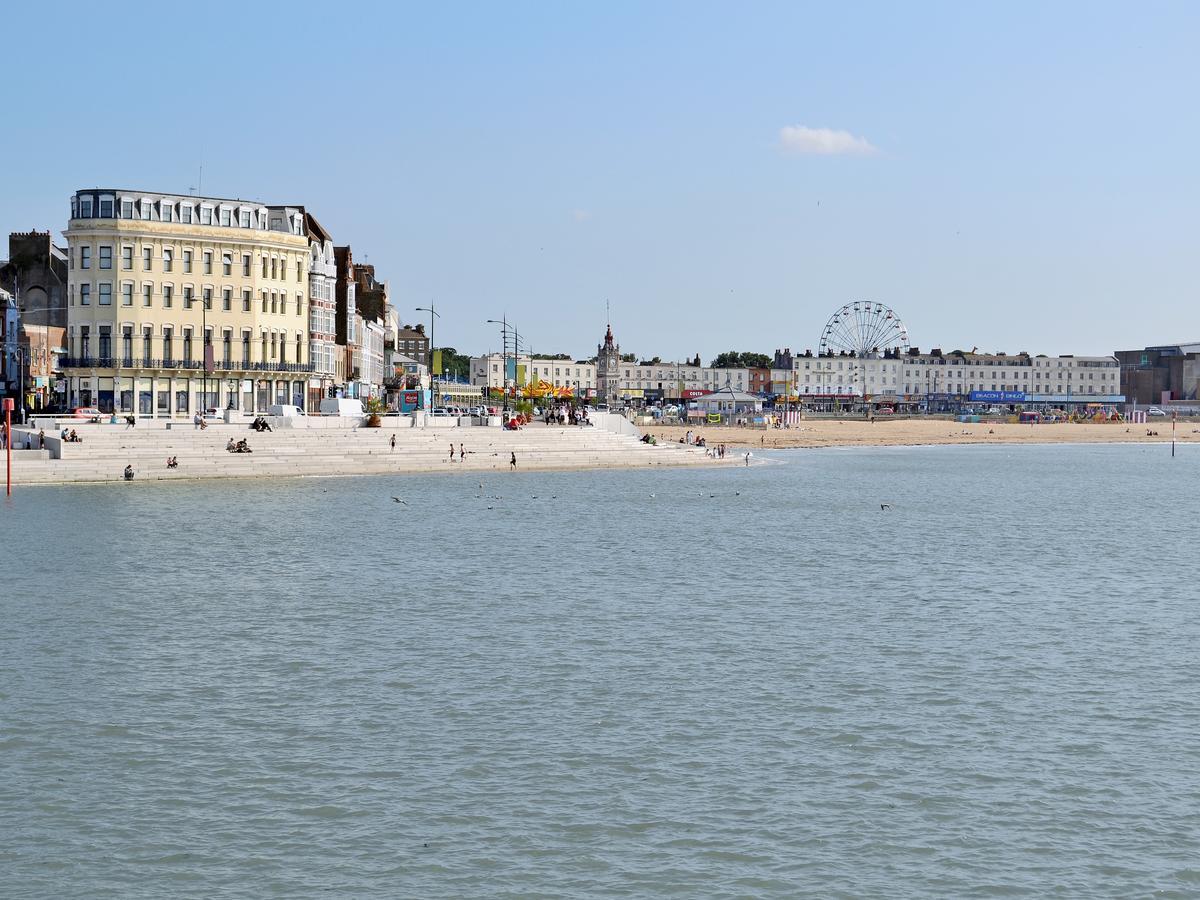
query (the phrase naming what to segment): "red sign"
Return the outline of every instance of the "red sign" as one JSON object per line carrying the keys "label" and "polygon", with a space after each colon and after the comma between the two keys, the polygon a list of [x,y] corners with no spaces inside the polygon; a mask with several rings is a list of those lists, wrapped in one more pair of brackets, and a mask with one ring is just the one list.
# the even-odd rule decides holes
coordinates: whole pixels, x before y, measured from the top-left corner
{"label": "red sign", "polygon": [[695,399],[710,393],[712,391],[693,389],[687,389],[682,392],[682,399]]}

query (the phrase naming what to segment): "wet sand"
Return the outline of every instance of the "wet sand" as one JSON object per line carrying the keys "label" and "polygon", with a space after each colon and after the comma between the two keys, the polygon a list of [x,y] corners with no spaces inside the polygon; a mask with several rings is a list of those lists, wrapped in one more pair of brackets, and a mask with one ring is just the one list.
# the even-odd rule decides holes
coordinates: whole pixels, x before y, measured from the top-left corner
{"label": "wet sand", "polygon": [[[1142,425],[1121,423],[1082,423],[1022,424],[992,423],[964,424],[944,419],[894,419],[879,417],[876,421],[820,419],[808,420],[786,429],[763,429],[701,425],[692,428],[693,435],[703,436],[709,445],[724,443],[732,447],[803,448],[850,446],[887,446],[995,443],[1000,444],[1093,443],[1142,443],[1171,442],[1171,421],[1167,419]],[[689,429],[683,426],[645,426],[641,428],[661,441],[678,442]],[[1175,438],[1181,443],[1200,443],[1200,422],[1178,422]],[[1157,435],[1147,435],[1147,431],[1156,431]]]}

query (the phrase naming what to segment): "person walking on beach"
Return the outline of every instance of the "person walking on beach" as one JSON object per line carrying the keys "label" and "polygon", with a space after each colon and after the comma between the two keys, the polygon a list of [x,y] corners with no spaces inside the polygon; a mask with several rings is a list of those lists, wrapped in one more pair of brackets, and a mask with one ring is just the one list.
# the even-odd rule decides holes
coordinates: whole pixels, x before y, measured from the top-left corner
{"label": "person walking on beach", "polygon": [[752,454],[749,450],[745,454],[745,464],[748,468],[750,461]]}
{"label": "person walking on beach", "polygon": [[390,439],[390,446],[392,451],[394,452],[396,443],[396,436],[393,432]]}
{"label": "person walking on beach", "polygon": [[465,461],[465,451],[464,447],[461,442],[459,445],[459,459],[460,463]]}
{"label": "person walking on beach", "polygon": [[454,463],[455,455],[455,447],[452,441],[450,444],[450,452],[449,461]]}
{"label": "person walking on beach", "polygon": [[517,461],[515,451],[512,451],[510,461],[510,470],[515,470],[517,466]]}
{"label": "person walking on beach", "polygon": [[45,449],[45,434],[44,429],[39,429],[39,450]]}

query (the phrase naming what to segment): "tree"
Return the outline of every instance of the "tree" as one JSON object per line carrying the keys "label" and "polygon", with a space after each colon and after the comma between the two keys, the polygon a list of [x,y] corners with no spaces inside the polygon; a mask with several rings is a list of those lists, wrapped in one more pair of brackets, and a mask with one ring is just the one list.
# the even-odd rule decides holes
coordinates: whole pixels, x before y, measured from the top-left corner
{"label": "tree", "polygon": [[711,368],[770,368],[773,359],[765,354],[750,352],[726,351],[718,355],[711,364]]}
{"label": "tree", "polygon": [[435,352],[440,351],[442,355],[442,369],[440,373],[436,373],[440,377],[448,377],[463,381],[469,381],[470,363],[470,357],[459,354],[454,348],[435,348]]}
{"label": "tree", "polygon": [[641,360],[638,364],[642,366],[654,366],[661,365],[662,361],[659,356],[655,356],[652,360]]}
{"label": "tree", "polygon": [[630,353],[625,353],[627,354],[622,354],[620,358],[622,362],[628,362],[633,363],[637,361],[637,357],[636,354]]}

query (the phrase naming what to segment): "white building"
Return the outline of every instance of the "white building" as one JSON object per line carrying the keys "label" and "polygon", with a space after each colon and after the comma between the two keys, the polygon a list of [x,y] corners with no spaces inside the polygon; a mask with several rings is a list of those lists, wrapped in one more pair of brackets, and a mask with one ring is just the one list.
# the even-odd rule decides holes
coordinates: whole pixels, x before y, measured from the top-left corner
{"label": "white building", "polygon": [[337,270],[333,244],[330,236],[311,214],[306,214],[307,229],[309,240],[309,354],[314,370],[309,382],[308,411],[312,413],[319,412],[319,400],[330,395],[330,390],[338,381],[336,330],[336,286]]}

